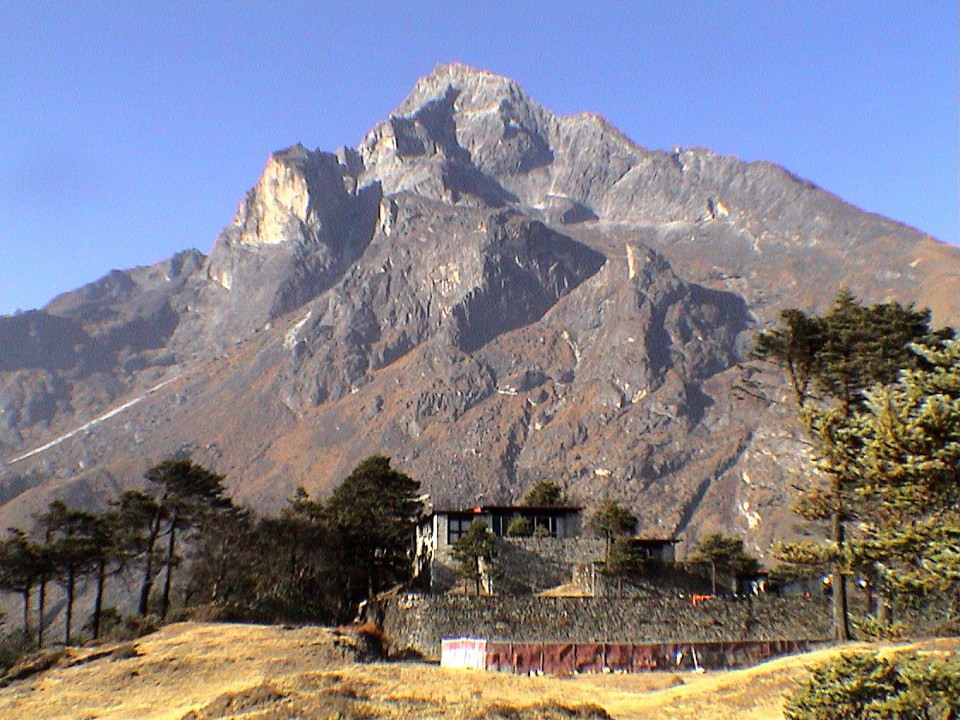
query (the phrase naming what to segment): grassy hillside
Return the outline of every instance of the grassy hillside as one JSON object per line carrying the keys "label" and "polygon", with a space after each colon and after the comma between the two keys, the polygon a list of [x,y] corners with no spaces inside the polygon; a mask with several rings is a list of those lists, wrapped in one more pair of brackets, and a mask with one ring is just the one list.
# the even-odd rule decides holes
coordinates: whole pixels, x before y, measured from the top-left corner
{"label": "grassy hillside", "polygon": [[[352,637],[321,628],[285,628],[248,625],[181,623],[129,644],[70,650],[51,670],[14,682],[0,691],[0,718],[191,720],[260,720],[288,718],[496,718],[524,720],[539,718],[634,718],[761,719],[781,717],[782,694],[804,675],[804,667],[841,652],[837,647],[781,659],[743,670],[697,674],[588,675],[567,678],[519,677],[474,671],[454,671],[420,663],[356,663],[358,649]],[[883,647],[884,652],[918,649],[935,652],[958,650],[959,639]],[[878,647],[858,643],[845,649]]]}

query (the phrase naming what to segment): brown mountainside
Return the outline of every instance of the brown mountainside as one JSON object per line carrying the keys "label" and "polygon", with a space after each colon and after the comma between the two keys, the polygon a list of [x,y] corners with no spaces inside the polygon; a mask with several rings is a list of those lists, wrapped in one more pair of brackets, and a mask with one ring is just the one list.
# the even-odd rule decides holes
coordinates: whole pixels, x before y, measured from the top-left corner
{"label": "brown mountainside", "polygon": [[381,451],[422,482],[437,503],[510,502],[541,476],[558,479],[574,500],[589,505],[607,491],[625,500],[640,514],[644,532],[697,534],[718,529],[741,534],[760,548],[788,522],[789,484],[801,482],[807,464],[788,410],[735,399],[736,366],[754,333],[786,306],[823,310],[843,284],[864,301],[899,300],[933,308],[935,323],[956,325],[960,315],[960,252],[926,235],[853,206],[769,163],[746,163],[701,149],[645,150],[596,115],[556,116],[535,102],[512,80],[458,65],[440,66],[354,150],[310,151],[299,145],[274,154],[208,257],[189,250],[160,265],[119,272],[56,299],[43,309],[0,321],[0,522],[16,524],[55,495],[82,502],[97,502],[136,482],[146,467],[173,453],[186,453],[228,475],[236,495],[262,508],[276,507],[298,485],[324,492],[366,455]]}

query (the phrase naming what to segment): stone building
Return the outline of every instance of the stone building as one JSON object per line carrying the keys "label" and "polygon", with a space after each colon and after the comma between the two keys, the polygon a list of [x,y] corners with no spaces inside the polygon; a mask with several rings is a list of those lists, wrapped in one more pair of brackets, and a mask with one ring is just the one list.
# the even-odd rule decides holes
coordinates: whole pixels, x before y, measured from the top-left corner
{"label": "stone building", "polygon": [[[575,506],[546,507],[485,505],[461,509],[437,509],[422,519],[417,528],[414,576],[416,584],[423,590],[431,592],[446,592],[456,584],[455,563],[452,556],[452,547],[457,540],[464,535],[472,522],[478,520],[484,523],[498,539],[501,546],[508,554],[513,554],[508,545],[522,544],[523,538],[508,538],[508,527],[518,519],[525,520],[531,537],[525,539],[554,551],[554,546],[565,546],[582,536],[582,508]],[[494,592],[492,575],[483,579],[486,592]],[[571,570],[564,568],[563,572],[569,578]]]}
{"label": "stone building", "polygon": [[[464,535],[472,522],[480,519],[497,537],[497,558],[489,567],[497,569],[482,579],[483,592],[516,595],[535,594],[585,578],[582,570],[594,568],[604,560],[607,542],[602,538],[583,536],[582,508],[575,506],[546,507],[485,505],[462,509],[437,509],[421,520],[416,535],[415,587],[430,593],[444,593],[454,588],[458,581],[452,551],[454,543]],[[635,537],[630,542],[661,567],[674,567],[676,538],[655,538]],[[525,520],[527,533],[523,536],[511,536],[507,529],[518,519]],[[595,584],[591,582],[583,589],[590,594]]]}

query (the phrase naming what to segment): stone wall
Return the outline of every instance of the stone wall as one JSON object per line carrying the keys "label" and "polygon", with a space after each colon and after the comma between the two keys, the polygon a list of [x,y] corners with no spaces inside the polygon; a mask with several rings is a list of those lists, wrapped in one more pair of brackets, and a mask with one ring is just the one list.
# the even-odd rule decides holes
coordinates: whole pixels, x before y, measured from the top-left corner
{"label": "stone wall", "polygon": [[498,563],[502,571],[496,585],[498,594],[526,594],[537,593],[572,581],[577,567],[591,564],[604,559],[605,545],[603,539],[586,537],[565,539],[529,537],[525,538],[503,538],[498,541]]}
{"label": "stone wall", "polygon": [[693,605],[690,598],[649,594],[626,598],[554,598],[514,596],[438,596],[407,594],[385,600],[384,627],[396,648],[410,648],[432,657],[439,656],[440,642],[444,637],[473,636],[496,640],[562,642],[702,642],[794,639],[799,640],[824,640],[830,637],[830,612],[826,602],[819,598],[761,596],[748,598],[715,598]]}
{"label": "stone wall", "polygon": [[[570,582],[577,567],[603,560],[605,549],[604,539],[589,537],[565,538],[521,537],[497,538],[497,564],[501,571],[493,583],[496,594],[527,594],[540,592]],[[435,552],[431,568],[432,583],[429,589],[435,593],[447,592],[458,582],[450,547],[440,547]]]}

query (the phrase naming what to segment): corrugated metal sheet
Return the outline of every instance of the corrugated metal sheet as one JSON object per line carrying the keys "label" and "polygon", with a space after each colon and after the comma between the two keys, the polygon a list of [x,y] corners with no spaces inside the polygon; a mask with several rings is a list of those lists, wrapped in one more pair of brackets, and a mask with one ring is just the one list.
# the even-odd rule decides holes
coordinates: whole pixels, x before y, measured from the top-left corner
{"label": "corrugated metal sheet", "polygon": [[[788,640],[694,643],[588,643],[516,642],[491,640],[485,642],[485,665],[487,669],[518,674],[561,674],[600,672],[640,672],[653,670],[706,668],[713,669],[733,667],[752,664],[771,657],[809,650],[809,642],[804,640]],[[444,653],[450,641],[444,640]]]}

